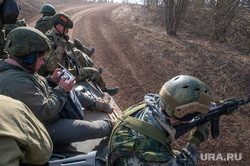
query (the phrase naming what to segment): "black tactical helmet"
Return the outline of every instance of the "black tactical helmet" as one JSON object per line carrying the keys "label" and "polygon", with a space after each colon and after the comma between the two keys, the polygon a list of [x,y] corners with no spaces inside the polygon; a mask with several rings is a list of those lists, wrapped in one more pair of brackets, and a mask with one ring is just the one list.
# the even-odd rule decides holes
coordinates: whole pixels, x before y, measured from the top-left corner
{"label": "black tactical helmet", "polygon": [[62,26],[67,27],[71,29],[73,28],[73,22],[69,17],[67,14],[63,13],[59,13],[55,14],[55,15],[52,20],[53,20],[53,25],[56,26],[57,24],[61,24]]}
{"label": "black tactical helmet", "polygon": [[56,14],[55,8],[51,5],[50,4],[46,4],[42,6],[40,10],[40,15],[41,13],[52,16]]}
{"label": "black tactical helmet", "polygon": [[200,114],[204,114],[208,112],[208,111],[210,107],[211,100],[212,102],[210,91],[205,83],[194,77],[186,75],[181,75],[173,78],[164,84],[162,88],[161,89],[159,94],[163,102],[166,106],[168,110],[164,110],[169,114],[167,115],[172,116],[177,119],[183,121],[187,121],[192,119],[196,116]]}
{"label": "black tactical helmet", "polygon": [[6,49],[11,55],[16,57],[18,58],[22,57],[35,53],[40,53],[48,51],[50,48],[49,40],[43,33],[36,29],[29,27],[18,27],[13,30],[7,35],[6,44]]}

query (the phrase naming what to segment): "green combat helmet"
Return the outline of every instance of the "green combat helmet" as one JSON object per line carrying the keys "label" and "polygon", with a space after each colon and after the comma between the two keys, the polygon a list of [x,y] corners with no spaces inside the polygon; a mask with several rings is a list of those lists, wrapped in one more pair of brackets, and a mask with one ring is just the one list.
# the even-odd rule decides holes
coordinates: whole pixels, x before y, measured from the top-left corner
{"label": "green combat helmet", "polygon": [[40,31],[30,27],[20,27],[16,28],[9,33],[6,40],[6,49],[9,53],[10,54],[16,57],[21,57],[29,55],[35,53],[39,53],[48,51],[50,48],[49,39],[41,32]]}
{"label": "green combat helmet", "polygon": [[15,60],[21,65],[25,68],[33,72],[34,72],[35,67],[38,56],[44,56],[47,50],[48,52],[51,47],[49,43],[49,40],[43,33],[36,29],[29,27],[18,27],[13,30],[8,34],[5,47],[9,54],[10,54],[10,58],[14,59]]}
{"label": "green combat helmet", "polygon": [[45,16],[52,16],[56,14],[55,8],[51,5],[50,4],[46,4],[42,6],[40,10],[40,14],[43,14]]}
{"label": "green combat helmet", "polygon": [[209,111],[211,100],[212,102],[210,91],[205,83],[202,82],[198,79],[194,77],[186,75],[181,75],[173,78],[164,84],[162,88],[161,89],[159,94],[163,102],[166,106],[166,110],[165,110],[169,116],[181,121],[188,121],[192,119],[196,116],[200,114],[204,114],[208,112]]}
{"label": "green combat helmet", "polygon": [[71,29],[73,28],[73,21],[71,20],[67,14],[63,13],[57,13],[53,18],[53,25],[56,26],[57,24],[61,24],[62,26],[67,27]]}

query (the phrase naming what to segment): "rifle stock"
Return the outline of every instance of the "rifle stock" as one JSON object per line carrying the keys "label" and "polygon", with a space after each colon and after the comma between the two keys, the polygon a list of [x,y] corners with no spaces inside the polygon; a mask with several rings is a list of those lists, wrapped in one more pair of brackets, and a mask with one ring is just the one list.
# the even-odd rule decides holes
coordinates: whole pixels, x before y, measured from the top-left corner
{"label": "rifle stock", "polygon": [[208,113],[195,118],[187,123],[175,126],[174,127],[176,131],[175,139],[177,139],[193,128],[201,125],[209,121],[211,121],[211,134],[213,138],[214,139],[215,139],[219,136],[220,132],[219,127],[219,120],[220,116],[228,114],[232,112],[238,108],[241,105],[248,104],[246,103],[250,102],[250,94],[247,99],[247,100],[242,99],[235,101],[226,102],[219,106],[210,108],[209,112]]}

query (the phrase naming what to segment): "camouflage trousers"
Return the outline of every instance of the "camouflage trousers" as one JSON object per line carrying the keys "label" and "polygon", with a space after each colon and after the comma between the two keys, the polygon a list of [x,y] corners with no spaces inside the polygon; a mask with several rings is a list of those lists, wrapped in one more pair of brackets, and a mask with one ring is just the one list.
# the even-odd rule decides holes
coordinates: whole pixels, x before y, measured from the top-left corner
{"label": "camouflage trousers", "polygon": [[79,72],[81,75],[74,75],[76,76],[76,80],[77,82],[81,82],[87,79],[90,79],[96,82],[102,91],[106,91],[105,90],[106,85],[99,73],[97,69],[89,67],[83,67],[85,68],[81,68],[80,67]]}
{"label": "camouflage trousers", "polygon": [[78,49],[74,49],[74,54],[73,56],[75,60],[76,60],[79,65],[80,63],[82,67],[93,67],[93,61],[87,56],[89,55],[87,55]]}

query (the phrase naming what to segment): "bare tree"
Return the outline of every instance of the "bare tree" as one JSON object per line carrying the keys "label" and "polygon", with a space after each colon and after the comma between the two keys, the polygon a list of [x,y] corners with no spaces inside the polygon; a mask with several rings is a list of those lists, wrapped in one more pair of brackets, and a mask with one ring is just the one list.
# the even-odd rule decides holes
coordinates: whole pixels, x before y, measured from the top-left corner
{"label": "bare tree", "polygon": [[204,6],[205,4],[205,0],[192,0],[192,3],[197,5],[200,6]]}
{"label": "bare tree", "polygon": [[246,52],[250,52],[250,0],[241,0],[239,7],[239,11],[232,22],[232,25],[228,33],[227,40],[228,43],[231,44],[236,47],[246,51]]}
{"label": "bare tree", "polygon": [[213,15],[214,21],[214,36],[213,34],[214,39],[215,39],[221,42],[225,42],[226,40],[226,36],[228,29],[236,14],[239,8],[239,6],[240,0],[216,0],[218,1],[213,0],[211,2],[213,6],[214,12],[214,17]]}
{"label": "bare tree", "polygon": [[178,28],[180,22],[184,12],[185,12],[187,5],[189,0],[164,0],[164,1],[166,8],[166,29],[167,33],[172,35],[176,35]]}

